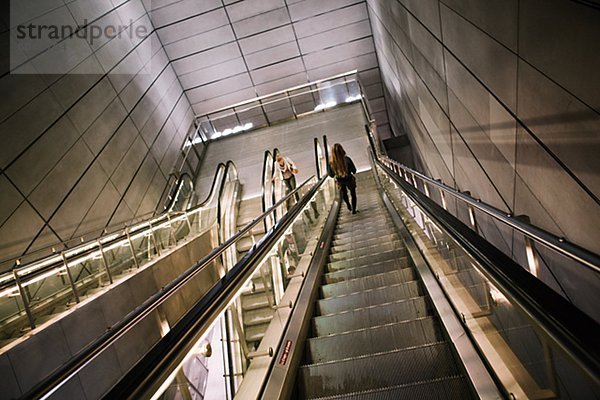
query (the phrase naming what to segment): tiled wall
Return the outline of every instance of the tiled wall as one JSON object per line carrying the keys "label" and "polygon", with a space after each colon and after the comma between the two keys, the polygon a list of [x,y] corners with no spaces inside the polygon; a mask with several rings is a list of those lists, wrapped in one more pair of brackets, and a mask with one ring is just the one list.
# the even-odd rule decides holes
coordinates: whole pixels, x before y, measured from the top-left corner
{"label": "tiled wall", "polygon": [[352,70],[358,69],[384,138],[389,132],[378,66],[368,15],[366,1],[348,0],[250,0],[238,1],[224,0],[182,1],[165,0],[153,2],[152,18],[160,38],[195,112],[201,114],[251,98]]}
{"label": "tiled wall", "polygon": [[15,26],[20,22],[67,24],[72,26],[83,25],[84,21],[102,26],[134,23],[128,29],[143,25],[152,33],[143,40],[101,40],[68,50],[68,57],[56,56],[52,42],[38,48],[21,48],[22,53],[18,61],[20,71],[47,71],[49,66],[57,65],[69,74],[9,74],[5,70],[0,79],[0,170],[0,258],[18,255],[46,244],[77,237],[87,232],[152,211],[156,206],[184,137],[191,125],[193,113],[175,73],[152,27],[145,5],[139,0],[114,0],[36,1],[30,0],[21,21],[11,20],[11,30],[7,30],[8,21],[3,21],[3,35],[15,36]]}
{"label": "tiled wall", "polygon": [[[508,212],[528,215],[533,223],[600,254],[600,114],[600,51],[600,12],[598,8],[567,0],[369,0],[368,5],[393,131],[408,133],[417,163],[426,173]],[[493,225],[486,234],[502,238],[510,248],[514,238]]]}

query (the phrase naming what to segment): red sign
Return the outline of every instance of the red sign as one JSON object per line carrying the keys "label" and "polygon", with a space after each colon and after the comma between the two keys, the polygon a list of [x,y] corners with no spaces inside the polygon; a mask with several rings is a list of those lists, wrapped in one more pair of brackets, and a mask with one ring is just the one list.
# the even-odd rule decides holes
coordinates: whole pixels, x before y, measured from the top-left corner
{"label": "red sign", "polygon": [[283,353],[279,361],[279,364],[284,365],[286,364],[289,354],[290,350],[291,350],[292,342],[291,340],[287,340],[285,345]]}

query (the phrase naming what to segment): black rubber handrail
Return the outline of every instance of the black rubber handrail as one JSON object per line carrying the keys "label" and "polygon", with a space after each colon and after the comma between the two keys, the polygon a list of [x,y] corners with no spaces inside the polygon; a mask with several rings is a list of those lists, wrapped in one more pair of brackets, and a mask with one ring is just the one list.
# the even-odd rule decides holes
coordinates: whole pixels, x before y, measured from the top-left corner
{"label": "black rubber handrail", "polygon": [[[245,281],[256,266],[285,232],[297,216],[305,207],[325,181],[327,177],[323,177],[303,196],[301,200],[276,223],[268,234],[254,247],[218,282],[195,304],[178,323],[174,325],[166,335],[103,397],[107,399],[133,399],[149,397],[156,388],[156,383],[164,381],[174,368],[193,347],[202,331],[229,303],[239,288]],[[273,209],[298,192],[301,188],[307,184],[308,180],[270,208]],[[252,224],[258,223],[267,213],[263,213],[261,217],[257,218]]]}
{"label": "black rubber handrail", "polygon": [[[271,176],[275,175],[277,161],[276,160],[277,155],[281,154],[278,148],[276,147],[275,147],[272,152],[273,158],[271,168]],[[271,200],[272,204],[275,204],[276,200],[276,195],[274,186],[271,191]],[[274,223],[276,223],[278,218],[277,214],[277,210],[275,210],[273,214],[273,219]]]}
{"label": "black rubber handrail", "polygon": [[[125,334],[135,325],[146,317],[184,285],[220,256],[230,247],[234,245],[249,231],[259,223],[277,207],[308,184],[313,177],[310,177],[294,190],[265,212],[244,227],[221,245],[215,248],[193,266],[189,268],[177,278],[170,283],[166,285],[119,321],[98,338],[86,346],[56,370],[21,397],[24,399],[34,399],[47,398],[87,365],[104,350]],[[311,194],[323,182],[320,182],[311,189]],[[218,170],[226,165],[220,164]]]}
{"label": "black rubber handrail", "polygon": [[[263,159],[263,163],[261,179],[261,209],[263,213],[267,210],[266,197],[266,174],[270,169],[271,162],[269,162],[269,159],[274,160],[274,158],[270,150],[265,150]],[[265,218],[264,223],[265,232],[268,230],[267,221]],[[272,180],[272,174],[271,177]]]}
{"label": "black rubber handrail", "polygon": [[225,183],[227,182],[227,178],[230,170],[233,170],[235,173],[235,177],[237,180],[238,173],[237,168],[233,162],[230,159],[225,165],[225,167],[222,178],[221,183],[219,186],[219,190],[217,202],[217,220],[219,243],[223,242],[222,231],[222,227],[223,223],[222,218],[222,198],[225,187]]}
{"label": "black rubber handrail", "polygon": [[179,177],[174,189],[170,195],[169,193],[169,200],[164,208],[164,212],[169,211],[173,207],[178,196],[178,193],[182,188],[187,178],[191,184],[193,194],[194,184],[191,176],[187,172],[183,172]]}
{"label": "black rubber handrail", "polygon": [[481,265],[483,274],[496,286],[502,289],[503,293],[528,316],[594,380],[599,381],[598,372],[600,368],[600,351],[598,337],[600,327],[597,322],[526,270],[447,211],[433,200],[405,181],[405,179],[378,159],[374,160],[389,177],[417,204],[423,209],[425,213],[448,233],[463,249]]}

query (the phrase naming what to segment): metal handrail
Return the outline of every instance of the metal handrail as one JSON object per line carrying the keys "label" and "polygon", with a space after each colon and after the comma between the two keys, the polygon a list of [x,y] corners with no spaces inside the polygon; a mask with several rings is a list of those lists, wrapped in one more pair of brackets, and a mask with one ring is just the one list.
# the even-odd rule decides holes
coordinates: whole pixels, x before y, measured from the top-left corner
{"label": "metal handrail", "polygon": [[410,199],[421,207],[428,216],[441,225],[462,248],[482,266],[481,272],[497,287],[502,288],[505,295],[517,304],[525,314],[532,318],[539,327],[573,359],[589,376],[598,381],[597,371],[600,370],[600,351],[597,340],[598,324],[590,317],[522,267],[501,251],[477,234],[437,203],[408,182],[402,176],[371,153],[371,155],[384,172],[399,186]]}
{"label": "metal handrail", "polygon": [[475,208],[497,220],[501,221],[532,239],[539,242],[563,255],[584,265],[595,272],[600,274],[600,256],[582,247],[567,241],[564,237],[560,237],[545,230],[516,218],[514,215],[506,213],[497,208],[454,189],[439,181],[435,180],[396,161],[384,155],[379,155],[379,158],[394,165],[405,173],[415,176]]}
{"label": "metal handrail", "polygon": [[289,88],[246,100],[240,102],[229,106],[219,108],[210,112],[203,114],[199,115],[195,115],[195,119],[199,119],[206,116],[242,106],[248,104],[250,104],[257,101],[261,101],[268,98],[287,93],[291,91],[297,90],[331,80],[342,78],[346,76],[354,75],[358,73],[357,69],[329,77],[314,81],[299,85]]}
{"label": "metal handrail", "polygon": [[[31,389],[22,397],[33,399],[47,398],[51,395],[86,366],[105,349],[125,334],[134,326],[167,300],[189,281],[224,253],[230,247],[236,244],[242,237],[286,200],[297,193],[313,179],[314,174],[268,210],[252,221],[222,244],[212,250],[196,264],[188,269],[175,279],[146,300],[109,329],[101,336],[86,346],[50,375]],[[314,187],[319,187],[325,179],[321,179]]]}

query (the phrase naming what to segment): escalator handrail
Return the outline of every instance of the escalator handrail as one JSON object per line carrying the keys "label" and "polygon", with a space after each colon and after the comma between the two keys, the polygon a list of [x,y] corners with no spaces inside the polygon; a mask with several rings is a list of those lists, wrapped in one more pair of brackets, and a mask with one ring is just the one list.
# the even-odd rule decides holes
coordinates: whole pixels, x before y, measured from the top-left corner
{"label": "escalator handrail", "polygon": [[217,204],[217,225],[219,234],[220,244],[221,238],[222,227],[223,223],[222,218],[222,199],[225,188],[225,184],[227,183],[227,178],[230,170],[233,171],[236,181],[238,177],[238,173],[237,168],[233,162],[230,160],[226,162],[225,167],[222,178],[219,188]]}
{"label": "escalator handrail", "polygon": [[[102,335],[86,346],[47,377],[24,394],[23,398],[34,399],[47,398],[81,370],[105,349],[112,344],[174,294],[178,290],[212,262],[222,255],[230,247],[235,245],[243,236],[272,212],[282,203],[305,187],[315,176],[312,176],[265,212],[256,218],[222,244],[212,250],[196,264],[189,268],[178,277],[157,292],[128,314],[120,321],[115,324]],[[322,184],[323,178],[306,195],[311,194]],[[217,168],[226,167],[223,163]]]}
{"label": "escalator handrail", "polygon": [[318,180],[322,177],[321,164],[321,159],[319,155],[319,149],[321,154],[323,154],[323,149],[318,139],[319,138],[314,138],[314,148],[315,162],[317,177]]}
{"label": "escalator handrail", "polygon": [[[273,158],[271,168],[271,177],[275,176],[277,166],[276,165],[277,163],[276,158],[278,154],[281,154],[278,148],[276,147],[275,147],[272,152]],[[271,200],[272,204],[275,204],[276,200],[276,196],[275,189],[276,188],[272,187],[271,194]],[[274,223],[276,223],[278,219],[277,214],[277,210],[275,210],[273,214],[273,219]]]}
{"label": "escalator handrail", "polygon": [[[204,329],[228,306],[235,293],[244,282],[248,275],[286,231],[326,180],[324,176],[279,220],[257,245],[250,250],[235,266],[198,301],[178,323],[174,325],[166,335],[106,394],[104,398],[146,398],[154,388],[153,382],[161,382],[169,375],[171,370],[180,363],[183,358],[191,349]],[[312,176],[270,208],[269,213],[289,198],[294,195],[315,176]],[[245,232],[265,217],[268,213],[264,213],[244,229]],[[231,239],[225,243],[232,245]]]}
{"label": "escalator handrail", "polygon": [[186,172],[185,172],[180,175],[173,191],[173,195],[169,195],[169,200],[165,206],[163,212],[167,212],[172,211],[172,207],[173,207],[178,197],[178,194],[181,190],[184,184],[184,181],[188,180],[191,186],[192,193],[194,189],[194,183],[191,176]]}
{"label": "escalator handrail", "polygon": [[438,224],[472,257],[482,266],[482,273],[524,312],[530,318],[592,378],[598,380],[597,373],[600,369],[600,352],[597,335],[600,330],[599,324],[522,267],[501,251],[488,242],[435,202],[409,183],[381,160],[374,160],[393,181]]}
{"label": "escalator handrail", "polygon": [[[265,186],[267,169],[271,163],[269,160],[275,160],[270,150],[265,150],[263,159],[263,163],[261,179],[261,209],[263,213],[267,210],[266,197],[267,196],[266,191],[266,184]],[[265,219],[264,223],[265,233],[268,229],[266,219]],[[271,177],[272,179],[272,174]]]}
{"label": "escalator handrail", "polygon": [[595,272],[600,274],[600,256],[582,247],[568,241],[564,237],[559,237],[547,231],[522,220],[482,201],[474,198],[465,193],[463,193],[406,166],[386,156],[380,155],[379,157],[383,160],[393,164],[406,173],[416,176],[420,179],[440,189],[472,207],[506,224],[530,238],[554,250],[567,257],[580,263]]}

